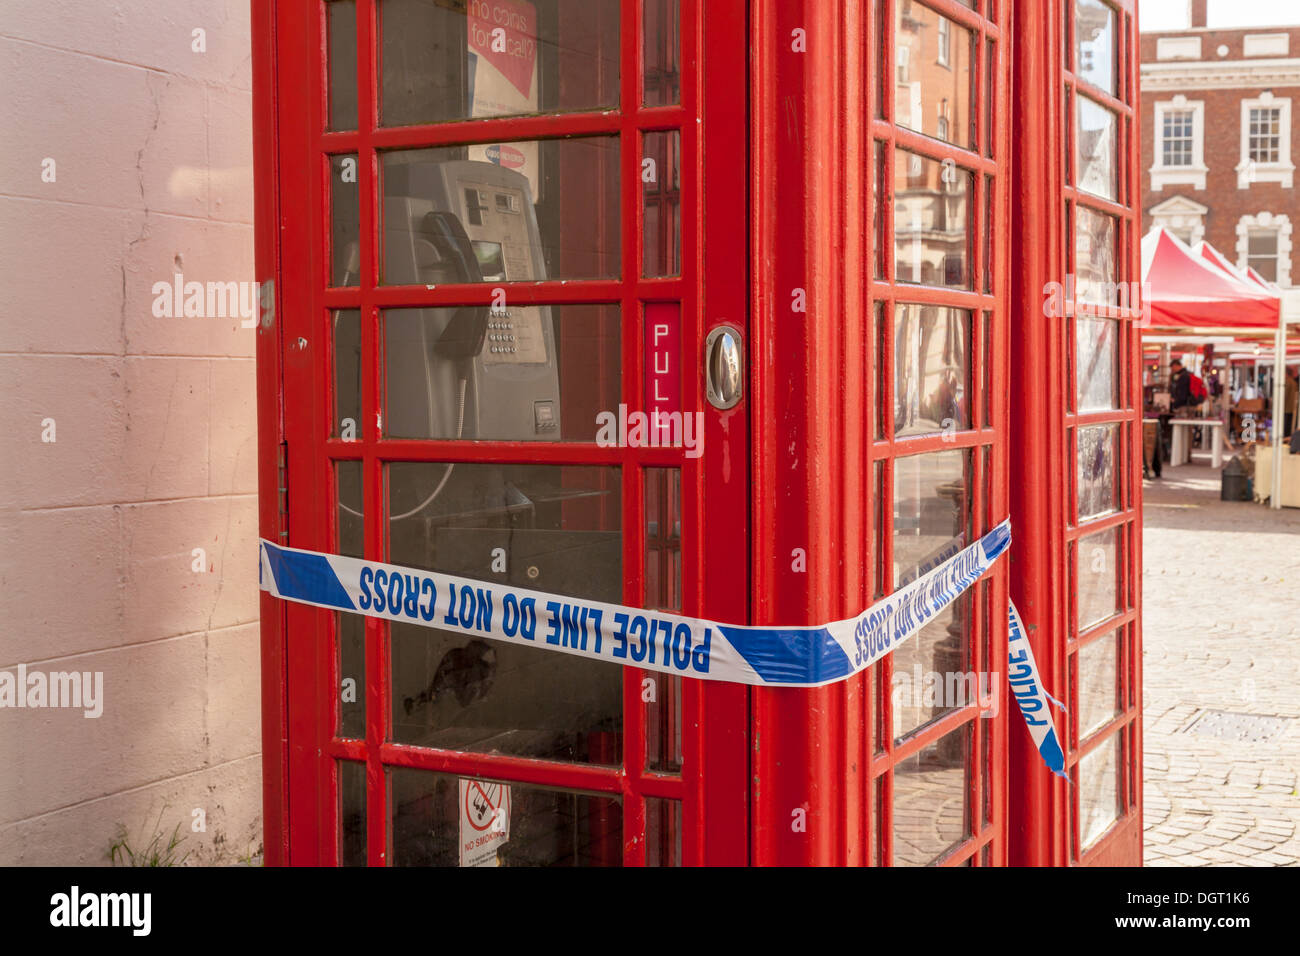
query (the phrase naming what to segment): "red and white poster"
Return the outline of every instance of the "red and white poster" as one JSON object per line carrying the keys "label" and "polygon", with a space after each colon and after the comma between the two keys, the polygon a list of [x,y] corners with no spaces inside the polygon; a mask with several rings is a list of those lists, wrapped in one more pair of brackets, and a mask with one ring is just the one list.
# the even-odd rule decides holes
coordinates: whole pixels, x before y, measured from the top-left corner
{"label": "red and white poster", "polygon": [[[467,11],[468,44],[472,86],[471,118],[534,113],[538,111],[538,61],[537,16],[535,6],[525,0],[469,0]],[[469,147],[470,159],[489,162],[519,171],[528,177],[534,202],[539,199],[538,147],[536,143],[503,143]]]}
{"label": "red and white poster", "polygon": [[473,779],[460,778],[459,783],[459,866],[464,867],[491,867],[499,865],[497,850],[509,841],[510,810],[510,788],[506,785]]}

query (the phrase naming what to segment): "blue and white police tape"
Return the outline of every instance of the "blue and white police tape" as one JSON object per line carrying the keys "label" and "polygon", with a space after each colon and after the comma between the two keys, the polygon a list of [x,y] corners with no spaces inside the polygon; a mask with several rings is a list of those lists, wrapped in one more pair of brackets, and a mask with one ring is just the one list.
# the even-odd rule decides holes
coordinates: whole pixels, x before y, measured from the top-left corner
{"label": "blue and white police tape", "polygon": [[764,686],[814,687],[833,683],[865,669],[912,636],[976,582],[1008,548],[1012,539],[1008,520],[977,541],[855,617],[818,627],[763,627],[726,625],[677,615],[527,590],[496,582],[487,582],[353,558],[289,548],[261,540],[260,572],[262,588],[285,600],[435,628],[683,676]]}
{"label": "blue and white police tape", "polygon": [[1014,603],[1008,602],[1008,657],[1009,683],[1035,745],[1047,767],[1056,775],[1068,778],[1064,770],[1064,755],[1052,721],[1049,703],[1065,711],[1064,705],[1047,693],[1040,678],[1027,633]]}

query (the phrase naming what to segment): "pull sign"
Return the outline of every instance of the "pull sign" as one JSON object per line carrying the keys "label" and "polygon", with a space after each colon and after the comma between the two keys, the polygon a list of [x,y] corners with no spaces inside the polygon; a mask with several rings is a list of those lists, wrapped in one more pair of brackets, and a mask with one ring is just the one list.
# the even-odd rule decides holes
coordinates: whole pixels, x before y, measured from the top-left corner
{"label": "pull sign", "polygon": [[645,353],[646,357],[645,380],[645,407],[653,434],[650,444],[671,444],[671,417],[661,417],[658,413],[680,417],[683,410],[682,405],[681,371],[678,364],[681,360],[680,308],[676,304],[662,303],[648,303],[645,307]]}
{"label": "pull sign", "polygon": [[705,342],[705,374],[707,399],[714,407],[723,410],[732,408],[739,402],[743,394],[744,371],[740,332],[729,326],[721,326],[710,332]]}

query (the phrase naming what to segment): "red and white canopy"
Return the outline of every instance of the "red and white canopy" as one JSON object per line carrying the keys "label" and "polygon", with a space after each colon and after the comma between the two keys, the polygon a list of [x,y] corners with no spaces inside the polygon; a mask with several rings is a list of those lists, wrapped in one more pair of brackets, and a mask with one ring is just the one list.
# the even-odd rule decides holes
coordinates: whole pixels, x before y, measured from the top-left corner
{"label": "red and white canopy", "polygon": [[1246,328],[1277,329],[1280,317],[1280,296],[1261,279],[1256,281],[1239,272],[1216,250],[1202,243],[1201,253],[1195,252],[1163,228],[1155,228],[1142,239],[1142,265],[1145,297],[1151,312],[1150,328],[1170,329],[1209,328]]}

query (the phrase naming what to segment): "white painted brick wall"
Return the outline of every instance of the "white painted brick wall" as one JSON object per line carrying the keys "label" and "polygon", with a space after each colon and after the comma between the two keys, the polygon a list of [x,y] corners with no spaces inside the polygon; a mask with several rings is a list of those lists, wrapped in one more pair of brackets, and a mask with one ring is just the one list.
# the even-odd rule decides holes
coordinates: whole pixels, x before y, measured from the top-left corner
{"label": "white painted brick wall", "polygon": [[[122,826],[136,845],[179,824],[190,862],[232,862],[261,848],[253,333],[234,318],[157,318],[152,287],[180,270],[188,281],[253,281],[250,57],[248,0],[5,0],[0,5],[0,274],[0,392],[5,398],[0,440],[0,670],[103,671],[104,716],[86,720],[79,711],[0,708],[0,864],[102,864]],[[57,162],[57,182],[40,179],[45,157]],[[46,417],[56,420],[57,442],[40,440]],[[207,571],[192,572],[194,548],[205,549]],[[191,50],[196,27],[206,31],[206,53]],[[191,830],[195,808],[206,812],[206,833]]]}

